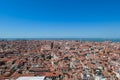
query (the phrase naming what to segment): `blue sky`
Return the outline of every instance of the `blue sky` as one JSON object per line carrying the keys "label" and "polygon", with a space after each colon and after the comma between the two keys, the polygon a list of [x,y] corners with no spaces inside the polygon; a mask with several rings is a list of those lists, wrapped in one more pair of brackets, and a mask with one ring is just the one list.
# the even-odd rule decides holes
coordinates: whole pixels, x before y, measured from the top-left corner
{"label": "blue sky", "polygon": [[63,37],[86,38],[120,38],[120,0],[0,0],[0,38],[27,38],[56,37]]}

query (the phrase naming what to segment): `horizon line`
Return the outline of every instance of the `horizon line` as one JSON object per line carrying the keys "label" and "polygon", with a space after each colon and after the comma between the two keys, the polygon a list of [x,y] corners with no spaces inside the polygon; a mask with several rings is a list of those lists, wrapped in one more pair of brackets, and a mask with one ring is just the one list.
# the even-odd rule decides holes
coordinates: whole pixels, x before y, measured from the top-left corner
{"label": "horizon line", "polygon": [[95,37],[90,37],[92,38],[88,37],[10,37],[12,38],[8,37],[1,37],[0,39],[31,39],[29,38],[34,39],[68,39],[66,38],[71,39],[120,39],[120,38],[103,38],[97,37],[99,38]]}

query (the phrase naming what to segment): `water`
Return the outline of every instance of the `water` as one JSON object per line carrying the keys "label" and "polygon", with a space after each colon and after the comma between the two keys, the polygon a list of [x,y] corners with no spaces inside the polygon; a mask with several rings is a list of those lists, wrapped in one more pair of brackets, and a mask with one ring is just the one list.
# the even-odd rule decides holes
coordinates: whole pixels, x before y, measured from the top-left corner
{"label": "water", "polygon": [[118,39],[119,38],[115,39],[116,38],[112,39],[108,38],[110,39],[105,38],[107,39],[103,38],[0,38],[0,40],[76,40],[85,41],[89,41],[100,42],[109,41],[116,42],[120,42],[120,38]]}

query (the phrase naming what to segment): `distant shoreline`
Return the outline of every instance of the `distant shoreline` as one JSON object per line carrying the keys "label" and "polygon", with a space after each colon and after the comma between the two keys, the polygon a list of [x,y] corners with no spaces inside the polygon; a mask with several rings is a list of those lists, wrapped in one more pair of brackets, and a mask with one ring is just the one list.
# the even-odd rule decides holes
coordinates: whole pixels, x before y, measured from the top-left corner
{"label": "distant shoreline", "polygon": [[120,42],[120,38],[0,38],[0,41],[5,40],[11,41],[12,40],[74,40],[83,41],[87,41],[100,42],[109,41],[116,42]]}

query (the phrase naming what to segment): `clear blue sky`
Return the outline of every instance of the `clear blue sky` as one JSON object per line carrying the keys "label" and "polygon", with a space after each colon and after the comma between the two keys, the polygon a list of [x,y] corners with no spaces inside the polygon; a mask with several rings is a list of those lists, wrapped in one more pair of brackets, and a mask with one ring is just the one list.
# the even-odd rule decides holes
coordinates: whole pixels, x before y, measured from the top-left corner
{"label": "clear blue sky", "polygon": [[120,0],[0,0],[0,38],[5,37],[9,38],[14,37],[12,38],[18,37],[29,38],[52,37],[80,37],[85,38],[83,37],[90,38],[120,38]]}

